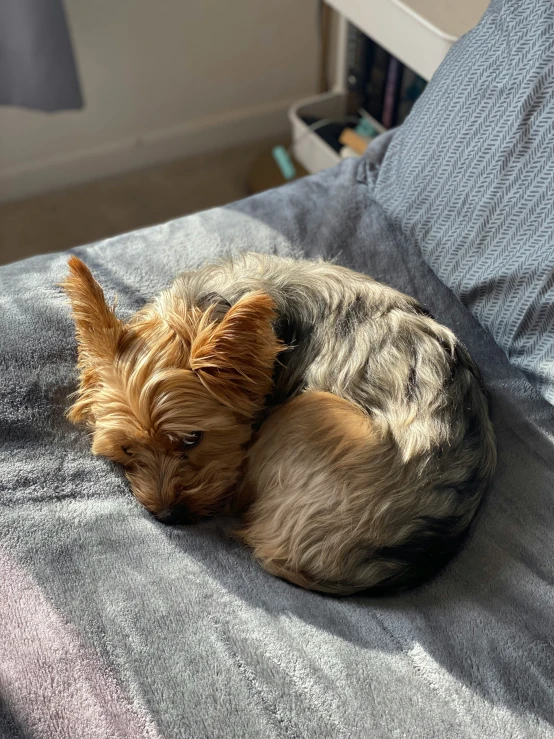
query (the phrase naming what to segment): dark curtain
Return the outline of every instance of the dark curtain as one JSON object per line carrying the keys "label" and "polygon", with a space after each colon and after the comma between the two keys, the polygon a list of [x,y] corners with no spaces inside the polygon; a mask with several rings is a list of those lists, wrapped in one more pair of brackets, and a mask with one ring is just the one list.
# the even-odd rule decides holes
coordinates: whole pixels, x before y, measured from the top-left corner
{"label": "dark curtain", "polygon": [[82,108],[83,101],[62,0],[0,0],[0,105],[11,105],[47,111]]}

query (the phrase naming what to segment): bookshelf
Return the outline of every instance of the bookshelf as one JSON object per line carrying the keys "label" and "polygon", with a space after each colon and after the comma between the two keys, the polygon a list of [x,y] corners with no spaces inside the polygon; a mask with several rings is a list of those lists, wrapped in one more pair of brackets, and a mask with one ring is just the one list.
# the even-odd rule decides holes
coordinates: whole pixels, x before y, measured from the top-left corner
{"label": "bookshelf", "polygon": [[[457,39],[477,24],[488,6],[489,0],[326,0],[327,4],[337,12],[337,20],[333,41],[335,61],[331,91],[297,102],[289,111],[293,137],[292,153],[308,172],[315,173],[341,162],[339,154],[316,133],[311,131],[301,117],[337,118],[345,114],[348,95],[346,86],[347,70],[348,29],[351,24],[424,80],[429,80]],[[380,122],[366,115],[378,133],[384,130]]]}
{"label": "bookshelf", "polygon": [[429,80],[454,42],[478,23],[489,3],[488,0],[328,0],[328,4],[342,16],[352,23],[425,79]]}

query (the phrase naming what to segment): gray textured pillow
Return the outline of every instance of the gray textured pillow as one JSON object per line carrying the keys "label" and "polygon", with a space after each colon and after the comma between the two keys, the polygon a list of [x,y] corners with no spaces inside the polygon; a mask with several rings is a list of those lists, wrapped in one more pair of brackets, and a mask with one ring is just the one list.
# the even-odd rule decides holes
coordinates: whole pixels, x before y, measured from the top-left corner
{"label": "gray textured pillow", "polygon": [[554,403],[554,5],[551,0],[493,0],[480,24],[454,46],[409,117],[392,140],[378,176],[375,194],[388,215],[419,248],[431,267],[493,335],[514,365],[520,367],[548,400]]}

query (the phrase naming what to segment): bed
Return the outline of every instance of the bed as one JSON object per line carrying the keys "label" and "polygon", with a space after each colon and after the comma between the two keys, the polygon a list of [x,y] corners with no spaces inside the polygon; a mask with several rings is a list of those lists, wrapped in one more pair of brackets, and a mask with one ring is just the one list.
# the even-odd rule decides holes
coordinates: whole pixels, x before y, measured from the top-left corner
{"label": "bed", "polygon": [[[491,230],[499,209],[509,226],[514,196],[534,150],[543,146],[542,180],[520,196],[523,230],[552,191],[554,172],[545,153],[552,110],[554,9],[547,0],[494,0],[480,26],[455,46],[404,127],[377,140],[360,159],[247,200],[74,250],[91,268],[125,318],[183,271],[224,254],[247,250],[330,259],[368,274],[416,297],[463,340],[482,370],[491,395],[499,458],[494,484],[469,544],[437,580],[410,593],[388,598],[334,598],[307,592],[272,577],[258,567],[247,550],[227,536],[228,522],[221,519],[184,527],[161,525],[134,500],[120,468],[90,454],[88,433],[65,420],[69,395],[76,388],[76,348],[68,305],[59,285],[66,273],[67,253],[41,256],[0,268],[0,738],[5,739],[271,738],[460,737],[554,737],[554,501],[554,411],[550,401],[549,324],[541,333],[529,318],[541,311],[548,321],[552,204],[525,260],[512,264],[513,227],[506,236],[505,257],[489,259],[474,288],[466,286],[474,264],[499,242]],[[494,63],[502,60],[530,83],[510,102],[517,147],[482,124],[485,96],[501,93]],[[474,183],[483,173],[460,154],[466,130],[450,123],[460,96],[476,106],[469,161],[476,161],[473,145],[489,160],[484,174],[502,178],[503,199]],[[515,308],[509,301],[531,274],[542,286],[526,316],[535,333],[525,350],[506,327]],[[461,84],[440,118],[436,107],[461,67],[474,82]],[[496,321],[486,290],[507,303]],[[425,143],[414,144],[434,115],[435,127]],[[460,178],[448,205],[443,202],[456,175]],[[456,253],[462,275],[452,275],[452,253]],[[532,364],[536,347],[547,366]],[[490,288],[493,265],[502,276]]]}

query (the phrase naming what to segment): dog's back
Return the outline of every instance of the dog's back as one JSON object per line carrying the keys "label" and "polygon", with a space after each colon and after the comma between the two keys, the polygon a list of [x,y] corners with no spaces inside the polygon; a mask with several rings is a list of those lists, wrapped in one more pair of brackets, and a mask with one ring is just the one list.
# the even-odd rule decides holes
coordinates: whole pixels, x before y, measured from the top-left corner
{"label": "dog's back", "polygon": [[493,431],[477,368],[451,331],[437,323],[413,299],[358,273],[323,262],[307,262],[253,254],[184,275],[174,286],[190,301],[197,301],[209,291],[232,304],[249,291],[262,290],[276,302],[279,318],[275,330],[290,349],[281,355],[276,369],[274,393],[269,402],[270,416],[252,450],[245,484],[251,503],[242,535],[266,569],[305,587],[339,594],[369,588],[383,591],[413,586],[435,574],[462,546],[493,473],[496,459]]}

